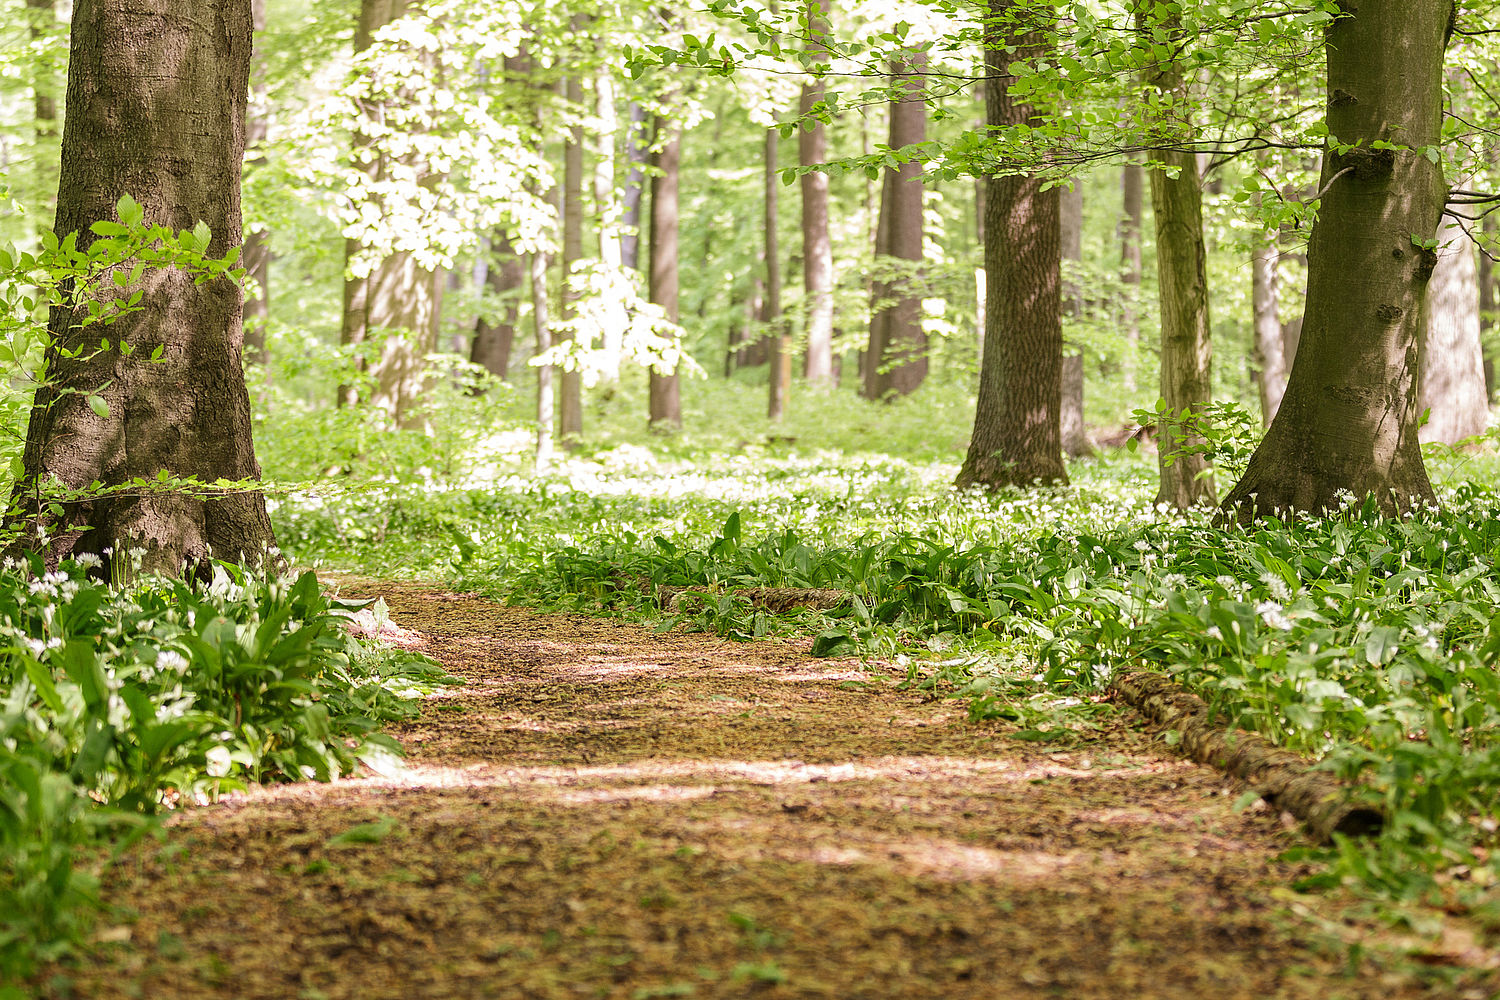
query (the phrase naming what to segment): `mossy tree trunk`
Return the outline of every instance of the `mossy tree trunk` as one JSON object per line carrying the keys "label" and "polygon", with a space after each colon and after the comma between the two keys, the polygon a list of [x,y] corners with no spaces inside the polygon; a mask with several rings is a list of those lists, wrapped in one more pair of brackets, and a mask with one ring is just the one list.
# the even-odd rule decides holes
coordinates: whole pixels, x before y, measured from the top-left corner
{"label": "mossy tree trunk", "polygon": [[[961,487],[1000,488],[1004,486],[1067,482],[1060,433],[1062,359],[1059,190],[1045,187],[1041,178],[1026,176],[991,176],[986,178],[984,237],[985,270],[987,275],[985,332],[974,431],[957,483]],[[999,128],[1025,123],[1033,118],[1033,108],[1012,96],[1009,66],[1014,60],[1043,58],[1048,47],[1044,32],[1020,22],[1015,5],[1004,0],[990,0],[986,28],[986,104],[988,125]]]}
{"label": "mossy tree trunk", "polygon": [[[1436,501],[1419,450],[1417,394],[1418,342],[1426,293],[1437,255],[1413,242],[1430,240],[1436,235],[1447,192],[1441,170],[1422,151],[1441,142],[1443,60],[1454,0],[1410,0],[1404,3],[1366,2],[1329,26],[1326,38],[1329,147],[1324,159],[1321,208],[1308,245],[1309,282],[1302,331],[1282,405],[1242,478],[1225,500],[1225,510],[1242,520],[1270,511],[1322,511],[1339,504],[1341,492],[1373,497],[1389,513]],[[1399,149],[1372,148],[1378,142],[1399,144]]]}
{"label": "mossy tree trunk", "polygon": [[[85,308],[54,308],[50,317],[46,383],[36,394],[25,445],[21,514],[50,567],[70,555],[143,548],[143,570],[174,573],[201,568],[209,558],[260,561],[274,544],[263,496],[254,491],[205,496],[153,491],[113,493],[69,505],[62,524],[25,503],[28,484],[55,478],[77,490],[97,481],[108,487],[165,472],[206,481],[259,479],[242,365],[241,289],[224,278],[196,286],[191,274],[167,268],[143,277],[143,310],[125,316],[106,329],[110,342],[133,349],[98,351],[100,328],[78,329]],[[128,193],[143,206],[146,222],[182,230],[204,221],[213,232],[207,254],[220,257],[241,243],[240,184],[252,33],[250,0],[78,0],[74,3],[56,232],[78,234],[80,248],[91,242],[90,224],[115,217],[117,200]],[[108,403],[107,416],[90,407],[88,393]],[[100,295],[129,295],[106,281]],[[160,362],[146,360],[160,348]]]}

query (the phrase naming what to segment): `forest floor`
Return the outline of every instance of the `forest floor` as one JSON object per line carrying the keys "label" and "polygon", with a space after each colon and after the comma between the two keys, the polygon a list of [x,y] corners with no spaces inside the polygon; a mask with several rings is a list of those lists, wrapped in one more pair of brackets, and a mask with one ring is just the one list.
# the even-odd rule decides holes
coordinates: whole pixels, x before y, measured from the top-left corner
{"label": "forest floor", "polygon": [[958,705],[903,691],[850,660],[814,660],[794,642],[741,644],[576,615],[546,614],[413,587],[380,586],[406,641],[467,680],[428,699],[420,718],[396,731],[410,757],[383,775],[254,791],[174,818],[165,842],[147,841],[109,876],[104,894],[118,910],[101,925],[97,952],[53,981],[49,995],[88,998],[604,998],[728,997],[911,998],[1489,998],[1500,988],[1485,956],[1457,926],[1422,940],[1418,961],[1393,959],[1338,895],[1298,896],[1287,888],[1301,871],[1276,856],[1300,841],[1297,831],[1268,809],[1233,810],[1242,788],[1218,772],[1183,761],[1124,717],[1067,748],[1008,739],[1004,727],[969,724]]}

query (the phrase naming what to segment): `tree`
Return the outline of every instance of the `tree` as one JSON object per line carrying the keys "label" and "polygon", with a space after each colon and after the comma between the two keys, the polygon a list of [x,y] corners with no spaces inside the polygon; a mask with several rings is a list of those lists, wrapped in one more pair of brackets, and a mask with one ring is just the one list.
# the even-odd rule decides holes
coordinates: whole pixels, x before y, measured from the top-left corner
{"label": "tree", "polygon": [[[77,235],[80,248],[94,243],[93,225],[113,217],[122,195],[133,195],[148,224],[209,227],[208,254],[222,257],[241,243],[240,189],[252,32],[250,0],[75,0],[56,230]],[[142,291],[140,311],[125,315],[108,328],[113,349],[98,350],[97,328],[80,327],[89,303],[52,309],[45,383],[36,394],[28,428],[20,493],[56,479],[68,488],[115,487],[164,472],[207,482],[258,480],[242,366],[241,290],[225,277],[198,284],[183,270],[168,268],[142,274],[137,284],[105,282],[97,295],[118,300]],[[42,547],[49,566],[70,555],[143,549],[143,571],[202,571],[209,558],[261,561],[274,545],[263,496],[254,490],[186,492],[124,489],[91,495],[69,506],[61,523],[44,510],[29,510],[31,539]]]}
{"label": "tree", "polygon": [[[271,258],[268,232],[262,226],[245,234],[242,264],[254,285],[254,293],[246,296],[244,306],[245,352],[247,361],[263,364],[267,359],[266,332],[270,301],[269,267]],[[268,137],[268,121],[266,107],[265,58],[257,42],[252,65],[252,103],[247,115],[247,148],[253,150]],[[266,29],[266,0],[251,0],[254,31],[258,38]],[[260,153],[254,151],[251,162],[258,164],[265,159]]]}
{"label": "tree", "polygon": [[[1087,436],[1084,413],[1084,362],[1082,352],[1076,348],[1062,358],[1060,430],[1063,448],[1066,454],[1074,458],[1090,455],[1094,452]],[[1083,194],[1080,178],[1060,193],[1060,247],[1062,259],[1075,268],[1081,268],[1083,261]],[[1074,271],[1074,276],[1065,278],[1063,289],[1063,310],[1066,317],[1075,322],[1083,319],[1086,309],[1085,296]]]}
{"label": "tree", "polygon": [[[681,125],[661,115],[657,115],[655,131],[655,150],[652,161],[655,171],[651,181],[651,225],[649,251],[649,300],[662,307],[667,320],[675,325],[679,319],[679,182],[681,156]],[[675,367],[670,371],[662,372],[653,367],[650,376],[649,420],[653,430],[668,431],[680,429],[682,424],[679,371]]]}
{"label": "tree", "polygon": [[485,267],[485,285],[497,313],[481,308],[471,345],[470,360],[501,380],[508,378],[519,313],[519,302],[527,277],[525,259],[515,249],[510,236],[504,227],[497,227],[491,234],[489,242],[490,256]]}
{"label": "tree", "polygon": [[[1197,415],[1212,399],[1210,330],[1207,273],[1201,205],[1202,188],[1197,155],[1180,147],[1163,147],[1152,152],[1160,165],[1149,172],[1155,230],[1161,327],[1160,346],[1160,395],[1167,405],[1158,438],[1160,483],[1156,501],[1182,509],[1213,500],[1215,491],[1206,451],[1190,451],[1205,444],[1203,436],[1189,423],[1180,423],[1181,418]],[[1149,58],[1144,81],[1162,103],[1162,114],[1172,116],[1184,139],[1192,137],[1194,129],[1180,109],[1187,99],[1187,88],[1179,58],[1175,51]],[[1180,26],[1174,13],[1159,19],[1160,4],[1137,6],[1137,23],[1143,34],[1158,26],[1170,29]]]}
{"label": "tree", "polygon": [[[921,164],[913,157],[885,170],[875,244],[877,270],[883,257],[898,263],[892,280],[875,280],[872,290],[873,302],[862,393],[869,399],[889,398],[890,394],[906,395],[916,390],[926,378],[928,367],[926,336],[922,327],[922,302],[911,271],[923,257],[923,190]],[[924,87],[925,54],[917,50],[891,64],[892,83],[907,92],[889,105],[889,148],[896,151],[924,142],[927,114]]]}
{"label": "tree", "polygon": [[[414,251],[387,247],[375,242],[376,232],[346,238],[346,274],[341,344],[352,347],[381,340],[379,356],[370,360],[368,370],[375,383],[370,402],[384,410],[397,427],[422,428],[425,420],[417,406],[425,384],[425,356],[436,348],[438,313],[438,271],[420,264]],[[381,194],[387,187],[428,182],[427,165],[382,148],[375,136],[385,130],[394,105],[411,98],[398,72],[390,82],[382,78],[373,64],[363,69],[369,87],[361,105],[362,125],[355,133],[355,159],[364,165],[365,188],[356,209],[369,230],[384,224]],[[411,0],[362,0],[354,42],[356,54],[373,54],[378,30],[407,16]],[[358,402],[358,392],[351,386],[340,390],[340,402],[348,406]]]}
{"label": "tree", "polygon": [[767,128],[764,140],[762,177],[763,185],[763,226],[765,282],[761,318],[768,332],[768,418],[774,422],[784,418],[791,385],[792,365],[792,350],[785,319],[782,314],[782,276],[778,232],[778,203],[780,184],[777,176],[779,156],[779,132],[774,128]]}
{"label": "tree", "polygon": [[1268,511],[1322,511],[1337,506],[1343,493],[1372,497],[1388,513],[1436,501],[1419,451],[1416,381],[1419,331],[1427,286],[1438,258],[1432,246],[1447,193],[1441,168],[1425,152],[1440,142],[1443,98],[1442,64],[1454,10],[1453,0],[1412,0],[1406,3],[1362,3],[1329,25],[1326,36],[1327,138],[1320,189],[1323,198],[1308,250],[1309,281],[1302,333],[1282,405],[1241,480],[1225,500],[1225,509],[1243,520]]}
{"label": "tree", "polygon": [[[807,170],[801,178],[804,294],[806,338],[803,375],[809,382],[831,384],[833,380],[833,262],[829,218],[829,177],[822,170]],[[806,8],[806,46],[808,55],[812,60],[826,55],[829,27],[824,0],[808,0]],[[799,137],[800,163],[805,168],[819,166],[827,159],[826,127],[819,121],[805,121]],[[819,76],[803,86],[800,99],[800,111],[804,118],[816,114],[826,98],[826,86]]]}
{"label": "tree", "polygon": [[[575,268],[583,259],[583,157],[584,145],[583,126],[575,119],[582,114],[583,88],[582,81],[576,71],[569,74],[563,83],[563,94],[569,115],[575,118],[564,144],[564,177],[562,191],[562,210],[563,232],[561,266],[563,285],[560,339],[575,339],[577,333],[568,325],[577,319],[579,294],[570,280]],[[559,432],[564,447],[572,451],[579,446],[583,428],[582,407],[582,375],[575,365],[561,370],[559,382]]]}
{"label": "tree", "polygon": [[1257,384],[1261,406],[1263,426],[1269,426],[1275,416],[1285,392],[1288,366],[1279,307],[1279,255],[1276,232],[1256,232],[1251,250],[1253,349],[1257,372]]}
{"label": "tree", "polygon": [[1481,346],[1480,296],[1474,246],[1468,227],[1461,220],[1445,217],[1438,234],[1437,261],[1428,286],[1419,347],[1418,410],[1430,416],[1419,432],[1420,441],[1453,443],[1486,430],[1488,407]]}
{"label": "tree", "polygon": [[1132,393],[1136,388],[1136,349],[1140,342],[1139,293],[1143,273],[1142,250],[1144,169],[1135,155],[1123,165],[1121,174],[1122,216],[1118,230],[1121,246],[1121,281],[1124,286],[1122,318],[1128,345],[1124,375],[1125,388]]}
{"label": "tree", "polygon": [[[1061,450],[1060,425],[1062,360],[1059,191],[1039,177],[1004,174],[986,177],[984,243],[987,294],[986,323],[974,432],[956,484],[989,488],[1068,481]],[[1023,21],[1020,8],[1008,0],[991,0],[985,27],[986,94],[987,122],[993,130],[1031,123],[1035,109],[1010,93],[1014,80],[1006,53],[1014,52],[1016,61],[1043,59],[1049,47],[1044,31]]]}

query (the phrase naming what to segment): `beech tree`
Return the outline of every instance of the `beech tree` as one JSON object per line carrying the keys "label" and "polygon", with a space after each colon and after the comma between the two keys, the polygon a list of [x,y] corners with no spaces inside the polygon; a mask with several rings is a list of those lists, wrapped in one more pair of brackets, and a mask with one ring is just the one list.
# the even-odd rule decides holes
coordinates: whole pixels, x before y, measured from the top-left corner
{"label": "beech tree", "polygon": [[1427,287],[1437,260],[1434,241],[1447,193],[1441,166],[1427,153],[1440,142],[1443,113],[1443,60],[1454,13],[1454,0],[1413,0],[1350,5],[1326,30],[1327,141],[1321,180],[1321,207],[1309,241],[1307,298],[1301,335],[1282,405],[1241,479],[1225,500],[1225,509],[1242,520],[1269,511],[1322,511],[1337,505],[1343,492],[1372,497],[1389,513],[1436,501],[1419,449],[1416,376],[1420,327]]}
{"label": "beech tree", "polygon": [[[1062,363],[1059,190],[1039,177],[1005,174],[986,177],[984,241],[987,298],[985,331],[974,431],[956,484],[989,488],[1068,481],[1061,450],[1060,424]],[[985,29],[986,102],[988,126],[996,130],[1030,122],[1034,116],[1033,107],[1012,95],[1011,61],[1044,58],[1049,44],[1044,30],[1028,22],[1017,5],[1003,0],[990,0]]]}
{"label": "beech tree", "polygon": [[[804,376],[809,382],[829,384],[833,381],[833,260],[829,221],[829,177],[822,170],[809,170],[801,176],[805,337]],[[807,53],[813,59],[824,56],[827,50],[825,40],[830,31],[825,0],[808,0],[805,13]],[[804,167],[820,166],[827,158],[826,128],[821,122],[813,121],[804,124],[799,136],[800,163]],[[826,88],[821,78],[815,78],[801,88],[800,113],[807,117],[826,100]]]}
{"label": "beech tree", "polygon": [[1438,234],[1436,250],[1438,257],[1428,288],[1419,349],[1418,410],[1429,415],[1419,432],[1420,441],[1452,443],[1483,432],[1487,424],[1488,402],[1481,347],[1480,291],[1474,245],[1468,229],[1460,220],[1445,218]]}
{"label": "beech tree", "polygon": [[[651,302],[661,306],[667,320],[675,325],[679,318],[679,179],[681,156],[681,125],[659,114],[656,121],[656,147],[651,161],[657,172],[651,177],[650,191],[649,295]],[[670,431],[681,428],[680,374],[675,366],[669,371],[660,371],[654,366],[650,374],[649,422],[653,430]]]}
{"label": "beech tree", "polygon": [[[59,522],[46,510],[28,509],[30,534],[50,566],[71,555],[143,548],[142,570],[174,573],[204,565],[209,558],[260,561],[274,544],[263,496],[255,491],[94,490],[167,474],[204,481],[259,479],[242,367],[241,289],[227,277],[196,284],[191,273],[164,267],[123,283],[103,282],[96,295],[117,300],[141,291],[140,311],[126,313],[108,328],[111,348],[99,351],[98,327],[82,327],[89,301],[51,310],[45,384],[37,392],[28,428],[19,495],[55,479],[84,494]],[[209,228],[208,255],[222,257],[241,244],[240,185],[252,39],[251,0],[75,0],[56,227],[88,248],[97,236],[91,226],[112,219],[124,194],[136,199],[146,224],[193,229],[198,222]]]}

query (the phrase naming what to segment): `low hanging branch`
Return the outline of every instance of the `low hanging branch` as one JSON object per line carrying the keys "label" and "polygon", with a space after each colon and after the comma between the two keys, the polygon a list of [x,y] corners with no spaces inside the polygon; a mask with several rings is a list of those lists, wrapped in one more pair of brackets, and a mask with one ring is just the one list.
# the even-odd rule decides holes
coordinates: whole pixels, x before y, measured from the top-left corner
{"label": "low hanging branch", "polygon": [[1348,789],[1326,772],[1314,770],[1304,758],[1277,747],[1259,735],[1240,730],[1227,730],[1212,722],[1207,704],[1158,673],[1136,672],[1117,676],[1110,686],[1110,698],[1126,703],[1155,724],[1181,733],[1180,748],[1194,760],[1212,765],[1243,779],[1273,805],[1296,816],[1320,842],[1331,842],[1333,835],[1364,836],[1379,832],[1386,818],[1378,807],[1348,801]]}

